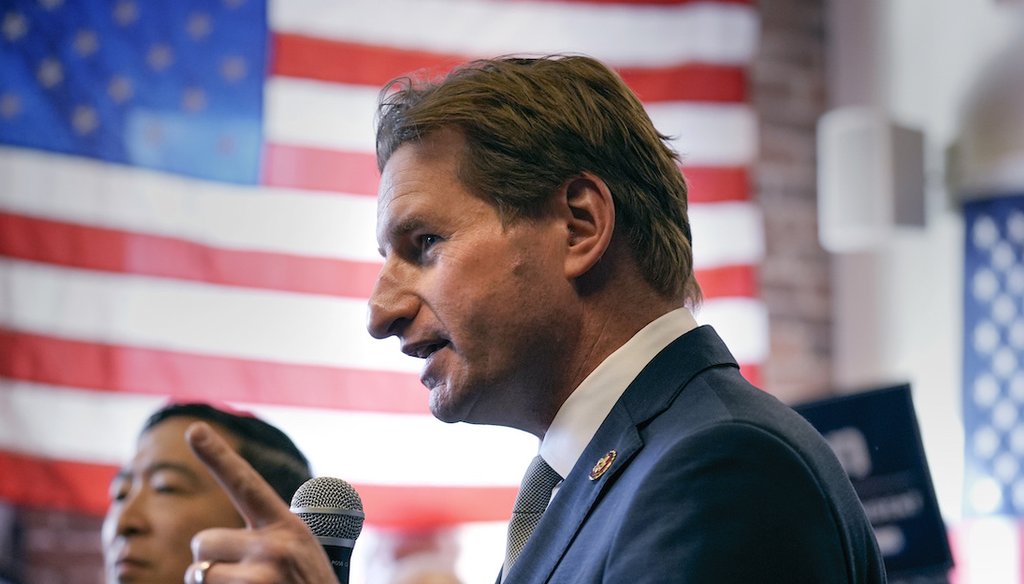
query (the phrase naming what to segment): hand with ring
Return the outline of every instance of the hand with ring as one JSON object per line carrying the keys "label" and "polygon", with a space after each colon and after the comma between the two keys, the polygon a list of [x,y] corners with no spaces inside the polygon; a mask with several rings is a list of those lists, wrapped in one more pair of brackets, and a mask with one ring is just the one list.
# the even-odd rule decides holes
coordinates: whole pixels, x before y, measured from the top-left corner
{"label": "hand with ring", "polygon": [[194,584],[208,584],[207,573],[215,562],[206,560],[194,565],[191,569],[191,579]]}
{"label": "hand with ring", "polygon": [[191,544],[194,562],[190,567],[185,581],[194,584],[212,584],[237,581],[275,583],[318,584],[337,581],[326,553],[302,520],[290,511],[287,505],[266,481],[219,436],[204,422],[196,422],[189,427],[186,436],[191,448],[221,484],[245,522],[246,528],[211,528],[200,532],[193,537]]}

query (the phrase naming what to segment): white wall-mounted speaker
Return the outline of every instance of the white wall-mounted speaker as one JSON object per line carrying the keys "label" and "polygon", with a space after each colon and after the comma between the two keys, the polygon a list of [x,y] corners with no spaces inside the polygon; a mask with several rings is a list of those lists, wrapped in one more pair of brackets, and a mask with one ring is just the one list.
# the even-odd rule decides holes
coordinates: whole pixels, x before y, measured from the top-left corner
{"label": "white wall-mounted speaker", "polygon": [[886,242],[896,227],[907,226],[923,227],[925,222],[924,134],[920,131],[895,124],[880,112],[871,108],[849,107],[830,111],[820,118],[817,128],[819,240],[825,249],[834,252],[848,252],[872,249]]}

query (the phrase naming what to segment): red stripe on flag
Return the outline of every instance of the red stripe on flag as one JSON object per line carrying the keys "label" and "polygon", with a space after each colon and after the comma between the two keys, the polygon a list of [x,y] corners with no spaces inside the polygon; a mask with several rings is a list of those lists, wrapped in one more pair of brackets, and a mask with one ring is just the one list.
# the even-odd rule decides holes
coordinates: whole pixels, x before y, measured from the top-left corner
{"label": "red stripe on flag", "polygon": [[[179,239],[72,224],[0,212],[0,256],[4,256],[75,268],[204,282],[213,284],[364,299],[371,295],[381,264],[266,252],[230,250],[207,246]],[[754,271],[746,265],[696,271],[706,298],[731,296],[756,297]]]}
{"label": "red stripe on flag", "polygon": [[377,170],[375,154],[361,152],[348,152],[285,144],[267,144],[264,150],[264,184],[277,187],[338,192],[353,194],[376,196],[380,176]]}
{"label": "red stripe on flag", "polygon": [[[429,52],[325,39],[278,32],[273,38],[272,74],[337,83],[380,87],[398,76],[425,70],[432,76],[441,76],[458,64],[471,60],[472,56]],[[746,74],[742,67],[699,63],[689,63],[655,68],[617,68],[618,72],[642,100],[650,102],[676,101],[745,102],[748,96]]]}
{"label": "red stripe on flag", "polygon": [[762,371],[760,365],[754,364],[740,364],[740,370],[743,377],[750,383],[755,386],[762,387],[763,383]]}
{"label": "red stripe on flag", "polygon": [[747,102],[748,94],[746,73],[743,67],[705,64],[685,64],[671,67],[657,68],[617,68],[618,73],[643,102],[651,103],[673,101],[718,102]]}
{"label": "red stripe on flag", "polygon": [[697,271],[696,278],[707,298],[738,297],[753,298],[758,296],[757,270],[753,265],[732,265]]}
{"label": "red stripe on flag", "polygon": [[382,527],[421,528],[454,525],[464,522],[489,521],[507,521],[512,509],[517,491],[517,487],[487,486],[467,487],[445,486],[438,487],[420,486],[413,488],[400,486],[355,484],[363,504],[367,522]]}
{"label": "red stripe on flag", "polygon": [[[97,390],[163,395],[177,401],[205,400],[210,398],[209,388],[216,388],[216,400],[402,414],[429,414],[426,391],[413,374],[258,361],[80,341],[33,334],[0,328],[0,377],[29,382]],[[760,367],[755,364],[741,364],[741,370],[746,378],[756,385],[761,382]]]}
{"label": "red stripe on flag", "polygon": [[[376,526],[409,529],[451,525],[472,521],[507,521],[517,490],[514,486],[399,486],[364,484],[355,483],[366,513],[366,523]],[[110,483],[118,470],[117,466],[48,459],[0,450],[0,495],[0,499],[17,505],[78,512],[96,516],[105,514],[109,499],[108,491]]]}
{"label": "red stripe on flag", "polygon": [[368,299],[380,268],[380,264],[277,253],[221,249],[175,238],[66,223],[0,212],[0,255],[70,267],[198,281],[215,284]]}
{"label": "red stripe on flag", "polygon": [[87,342],[0,329],[0,377],[47,384],[107,391],[118,391],[169,396],[178,401],[210,399],[211,388],[215,389],[217,400],[363,411],[412,414],[429,414],[426,391],[415,374],[337,368],[261,361]]}
{"label": "red stripe on flag", "polygon": [[270,66],[272,75],[293,77],[348,84],[380,87],[397,76],[423,69],[442,75],[456,65],[472,58],[463,55],[447,54],[326,39],[286,33],[274,33],[272,39],[273,49]]}
{"label": "red stripe on flag", "polygon": [[[265,150],[264,162],[265,166],[264,183],[275,187],[337,192],[354,195],[376,196],[379,179],[375,156],[369,153],[339,151],[283,144],[268,144]],[[690,189],[689,198],[690,203],[706,203],[730,201],[747,201],[750,197],[749,170],[745,167],[684,166],[682,170],[685,175]]]}
{"label": "red stripe on flag", "polygon": [[686,166],[681,169],[685,176],[688,187],[688,202],[692,204],[697,203],[742,202],[750,200],[749,170],[745,167],[694,167]]}
{"label": "red stripe on flag", "polygon": [[99,516],[105,514],[108,503],[108,488],[117,471],[117,467],[73,461],[49,460],[0,450],[0,468],[4,469],[0,474],[0,499],[19,505],[55,510],[74,511]]}

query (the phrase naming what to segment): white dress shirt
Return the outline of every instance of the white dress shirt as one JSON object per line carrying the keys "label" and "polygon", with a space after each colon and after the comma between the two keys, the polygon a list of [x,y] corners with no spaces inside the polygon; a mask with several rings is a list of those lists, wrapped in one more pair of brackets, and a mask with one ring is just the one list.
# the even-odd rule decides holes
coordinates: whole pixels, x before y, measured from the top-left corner
{"label": "white dress shirt", "polygon": [[679,336],[696,327],[697,323],[687,308],[679,308],[665,314],[651,322],[605,359],[574,391],[563,404],[553,420],[540,445],[540,454],[549,465],[563,477],[567,476],[617,401],[640,372],[658,353]]}

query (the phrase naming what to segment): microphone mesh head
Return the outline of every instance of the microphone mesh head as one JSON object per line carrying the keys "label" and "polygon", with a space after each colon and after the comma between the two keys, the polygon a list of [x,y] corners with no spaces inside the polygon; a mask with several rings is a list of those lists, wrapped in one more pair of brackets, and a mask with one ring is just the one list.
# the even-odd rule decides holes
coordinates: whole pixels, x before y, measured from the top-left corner
{"label": "microphone mesh head", "polygon": [[[306,524],[316,537],[330,537],[355,540],[359,535],[364,521],[364,517],[332,513],[331,510],[344,511],[356,511],[362,513],[363,509],[361,499],[353,487],[344,480],[330,477],[315,477],[307,481],[298,488],[293,497],[291,504],[292,509]],[[315,508],[324,510],[315,512],[300,512],[295,509]]]}

